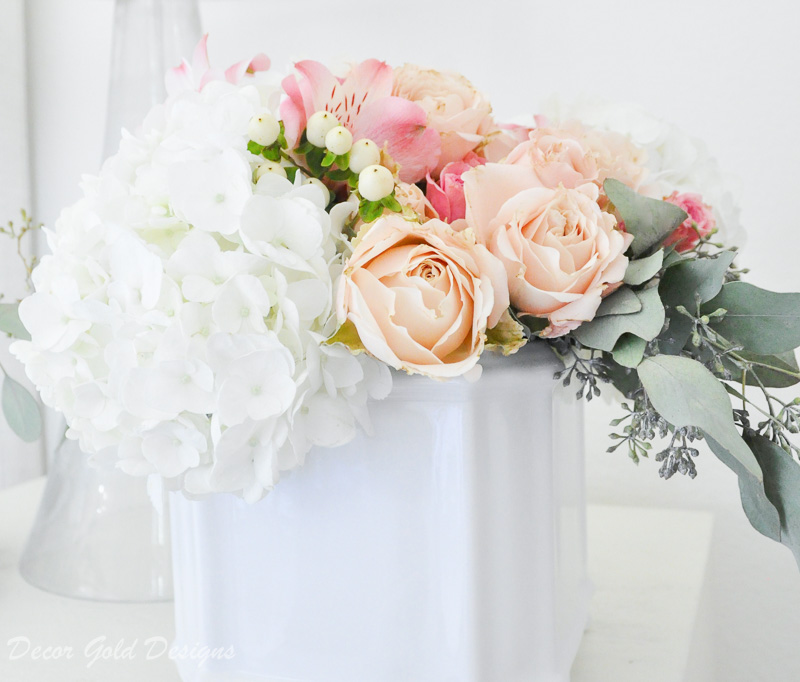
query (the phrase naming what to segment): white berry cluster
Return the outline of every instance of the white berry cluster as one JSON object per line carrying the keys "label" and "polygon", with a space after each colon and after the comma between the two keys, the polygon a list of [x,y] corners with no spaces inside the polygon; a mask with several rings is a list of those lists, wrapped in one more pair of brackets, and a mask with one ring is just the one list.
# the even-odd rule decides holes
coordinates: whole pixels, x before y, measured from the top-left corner
{"label": "white berry cluster", "polygon": [[248,140],[271,145],[280,133],[275,117],[277,89],[258,73],[235,85],[221,80],[175,94],[149,115],[139,136],[125,136],[118,153],[107,161],[98,177],[85,180],[83,199],[63,213],[48,237],[52,254],[44,258],[34,275],[36,293],[24,301],[19,312],[33,339],[12,346],[47,404],[65,414],[71,438],[77,438],[86,452],[117,451],[121,469],[134,474],[156,473],[190,493],[235,492],[250,500],[258,499],[275,484],[281,472],[299,465],[312,445],[333,446],[349,441],[367,418],[366,398],[385,396],[391,386],[387,367],[364,355],[355,357],[343,346],[323,343],[337,327],[332,314],[333,288],[342,267],[340,236],[325,209],[329,199],[323,186],[260,169],[264,161],[247,150]]}

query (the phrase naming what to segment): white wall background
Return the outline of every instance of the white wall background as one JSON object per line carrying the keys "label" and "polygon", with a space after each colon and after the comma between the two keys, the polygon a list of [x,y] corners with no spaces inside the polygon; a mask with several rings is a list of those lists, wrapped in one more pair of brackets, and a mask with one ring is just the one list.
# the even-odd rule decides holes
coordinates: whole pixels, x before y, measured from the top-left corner
{"label": "white wall background", "polygon": [[[680,0],[635,3],[627,0],[518,1],[510,0],[464,0],[460,2],[351,0],[346,3],[310,0],[206,0],[201,6],[213,62],[224,65],[264,50],[278,68],[298,57],[377,56],[397,64],[405,61],[460,70],[493,99],[497,113],[511,116],[532,110],[553,91],[569,97],[587,93],[634,101],[704,139],[725,168],[742,178],[742,216],[751,236],[742,262],[753,270],[749,281],[778,290],[800,290],[800,212],[796,211],[800,171],[800,51],[797,2],[778,0],[751,2]],[[698,480],[660,481],[654,461],[635,467],[621,454],[604,454],[611,407],[602,405],[591,409],[588,448],[590,498],[596,502],[643,506],[708,509],[717,515],[709,588],[715,614],[713,643],[718,680],[729,682],[789,682],[800,679],[800,575],[788,551],[754,534],[740,510],[735,477],[709,454],[701,457]],[[80,174],[98,168],[102,138],[112,15],[111,0],[27,0],[31,155],[35,209],[42,220],[52,223],[60,207],[77,198]],[[625,557],[620,557],[620,571],[626,571]]]}
{"label": "white wall background", "polygon": [[[24,0],[4,0],[0,6],[0,64],[4,65],[0,71],[0,122],[0,221],[4,226],[10,219],[19,222],[21,208],[30,206],[26,89],[26,52]],[[0,416],[0,489],[23,479],[40,474],[43,468],[43,450],[40,443],[25,444],[18,439]],[[0,235],[0,291],[5,302],[11,302],[25,294],[25,269],[17,255],[15,242]],[[8,352],[9,340],[0,334],[0,361],[11,377],[26,384],[24,372],[15,362]],[[32,240],[26,239],[25,248],[32,248]]]}

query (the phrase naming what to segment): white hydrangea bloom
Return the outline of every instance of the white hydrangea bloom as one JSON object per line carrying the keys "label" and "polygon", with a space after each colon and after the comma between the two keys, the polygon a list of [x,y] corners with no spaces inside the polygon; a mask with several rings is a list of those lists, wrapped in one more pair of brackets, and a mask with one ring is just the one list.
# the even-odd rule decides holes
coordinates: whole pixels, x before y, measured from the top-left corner
{"label": "white hydrangea bloom", "polygon": [[254,115],[277,109],[279,90],[270,74],[256,73],[236,84],[214,79],[198,90],[179,90],[149,114],[139,135],[125,135],[118,153],[105,163],[98,177],[85,179],[83,199],[63,212],[47,239],[51,250],[34,273],[35,293],[21,304],[20,316],[31,333],[32,341],[12,345],[47,404],[65,414],[70,431],[86,452],[116,451],[121,469],[135,475],[161,474],[172,486],[196,494],[231,492],[256,501],[275,485],[281,473],[301,464],[311,446],[337,446],[353,438],[358,425],[367,426],[367,398],[387,395],[391,381],[387,367],[365,355],[354,357],[344,347],[323,345],[335,328],[332,312],[333,290],[342,268],[339,227],[325,210],[327,198],[319,187],[269,174],[252,183],[258,158],[247,151],[247,124]]}
{"label": "white hydrangea bloom", "polygon": [[735,198],[739,192],[739,180],[723,172],[715,158],[711,156],[704,142],[688,135],[679,128],[648,112],[637,105],[606,101],[598,98],[583,98],[569,103],[555,97],[545,103],[542,114],[555,124],[577,119],[586,125],[623,134],[647,153],[648,178],[642,190],[661,199],[674,191],[698,193],[713,208],[720,239],[728,245],[743,245],[746,235],[740,220],[740,211]]}

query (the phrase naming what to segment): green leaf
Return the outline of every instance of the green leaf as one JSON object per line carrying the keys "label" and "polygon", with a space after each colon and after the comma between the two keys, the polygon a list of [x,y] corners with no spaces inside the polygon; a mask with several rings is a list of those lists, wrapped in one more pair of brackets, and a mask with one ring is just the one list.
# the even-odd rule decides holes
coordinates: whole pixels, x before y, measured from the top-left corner
{"label": "green leaf", "polygon": [[398,213],[402,212],[403,208],[399,202],[394,195],[390,195],[382,199],[380,203],[385,207],[391,211]]}
{"label": "green leaf", "polygon": [[[352,175],[352,172],[348,170],[339,169],[335,169],[327,172],[326,176],[331,180],[336,182],[340,182],[349,181]],[[357,181],[357,175],[356,178]]]}
{"label": "green leaf", "polygon": [[350,152],[345,153],[336,157],[336,163],[339,168],[346,171],[349,167]]}
{"label": "green leaf", "polygon": [[287,175],[288,180],[293,183],[295,182],[296,175],[298,171],[298,168],[291,166],[285,168]]}
{"label": "green leaf", "polygon": [[660,249],[648,257],[630,261],[626,270],[623,281],[626,284],[635,286],[643,284],[653,278],[660,270],[663,264],[664,253],[663,249]]}
{"label": "green leaf", "polygon": [[786,452],[776,444],[750,430],[744,437],[763,470],[763,491],[778,513],[780,522],[780,542],[791,549],[800,568],[800,465]]}
{"label": "green leaf", "polygon": [[604,182],[604,189],[620,217],[624,221],[626,231],[634,236],[630,251],[636,256],[645,254],[662,243],[688,216],[683,210],[672,204],[643,196],[632,190],[617,180],[609,179]]}
{"label": "green leaf", "polygon": [[692,319],[668,307],[666,319],[667,325],[664,331],[659,335],[658,339],[659,353],[669,355],[679,355],[686,345],[691,335],[693,327]]}
{"label": "green leaf", "polygon": [[772,540],[781,542],[781,520],[778,511],[768,498],[764,489],[764,484],[755,477],[723,447],[712,438],[705,437],[710,449],[724,464],[737,474],[741,501],[743,509],[752,526],[759,532]]}
{"label": "green leaf", "polygon": [[274,147],[266,147],[262,150],[261,155],[265,158],[276,163],[280,161],[281,157],[279,148]]}
{"label": "green leaf", "polygon": [[629,314],[639,312],[643,307],[641,302],[635,293],[627,287],[623,287],[615,292],[603,299],[594,317],[602,317],[606,315],[612,315]]}
{"label": "green leaf", "polygon": [[625,367],[617,363],[609,363],[608,375],[611,383],[625,398],[631,398],[634,392],[640,388],[640,383],[636,370]]}
{"label": "green leaf", "polygon": [[724,386],[711,372],[698,362],[687,357],[659,355],[644,360],[638,369],[639,377],[654,408],[669,422],[676,427],[692,426],[700,429],[724,448],[754,476],[761,481],[761,471],[756,458],[742,439],[733,422],[731,401]]}
{"label": "green leaf", "polygon": [[530,335],[535,336],[546,329],[549,325],[549,320],[545,317],[538,317],[523,313],[517,313],[516,318],[528,331]]}
{"label": "green leaf", "polygon": [[30,340],[31,338],[29,333],[20,320],[18,312],[19,303],[0,303],[0,332],[4,332],[17,339],[26,340]]}
{"label": "green leaf", "polygon": [[621,336],[614,347],[612,353],[614,361],[623,367],[632,368],[636,368],[642,361],[647,343],[646,341],[632,334],[626,333]]}
{"label": "green leaf", "polygon": [[359,213],[363,221],[368,223],[372,222],[382,215],[384,208],[380,201],[375,201],[361,200],[359,207]]}
{"label": "green leaf", "polygon": [[7,375],[3,381],[2,394],[2,406],[4,415],[9,426],[23,441],[28,442],[36,441],[40,437],[42,428],[42,420],[38,405],[36,401],[26,388]]}
{"label": "green leaf", "polygon": [[579,326],[573,333],[580,343],[591,348],[612,352],[619,338],[626,333],[633,334],[646,341],[652,340],[661,332],[665,318],[665,312],[658,293],[658,289],[654,287],[642,291],[634,292],[642,306],[640,311],[632,314],[618,315],[608,315],[594,319]]}
{"label": "green leaf", "polygon": [[326,169],[322,166],[322,161],[325,155],[325,151],[323,149],[311,146],[313,147],[305,156],[307,165],[313,176],[318,178],[322,176]]}
{"label": "green leaf", "polygon": [[306,140],[299,145],[295,150],[296,154],[307,155],[314,150],[317,149],[313,144]]}
{"label": "green leaf", "polygon": [[723,337],[750,352],[762,355],[780,354],[794,349],[800,346],[800,293],[777,293],[758,288],[748,283],[738,281],[725,284],[719,294],[708,302],[702,309],[706,315],[720,308],[728,310],[723,319],[712,321],[711,327]]}
{"label": "green leaf", "polygon": [[248,142],[247,147],[248,151],[256,155],[260,155],[264,148],[263,146],[252,140]]}
{"label": "green leaf", "polygon": [[327,151],[321,161],[321,165],[326,168],[332,166],[338,156],[331,151]]}
{"label": "green leaf", "polygon": [[528,342],[522,324],[513,318],[511,314],[506,309],[496,325],[487,331],[485,348],[489,350],[499,349],[505,357],[516,352]]}
{"label": "green leaf", "polygon": [[334,335],[325,341],[325,344],[330,345],[340,343],[344,345],[354,354],[360,354],[366,350],[359,336],[356,326],[352,321],[348,319],[341,325]]}
{"label": "green leaf", "polygon": [[[791,375],[800,375],[800,369],[797,362],[794,351],[773,355],[759,355],[745,351],[740,351],[736,354],[751,362],[758,363],[745,377],[746,385],[758,386],[760,381],[765,387],[776,388],[787,388],[800,382],[800,377]],[[723,364],[731,373],[732,381],[741,384],[742,373],[726,355],[723,359]],[[753,374],[757,376],[757,381]]]}
{"label": "green leaf", "polygon": [[726,251],[713,258],[703,258],[688,260],[683,260],[668,268],[663,275],[659,288],[664,305],[674,307],[682,305],[691,310],[695,310],[695,302],[698,298],[701,304],[706,302],[717,296],[723,286],[725,274],[733,261],[736,254],[732,251]]}

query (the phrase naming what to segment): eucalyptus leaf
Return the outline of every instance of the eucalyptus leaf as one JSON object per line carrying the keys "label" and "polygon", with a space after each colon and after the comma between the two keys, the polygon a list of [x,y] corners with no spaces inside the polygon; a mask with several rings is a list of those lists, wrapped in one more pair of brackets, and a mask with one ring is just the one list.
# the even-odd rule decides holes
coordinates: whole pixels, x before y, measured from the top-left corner
{"label": "eucalyptus leaf", "polygon": [[19,303],[0,303],[0,331],[9,334],[16,339],[27,340],[31,339],[30,334],[21,322],[18,312]]}
{"label": "eucalyptus leaf", "polygon": [[640,384],[637,373],[634,369],[625,367],[616,363],[609,363],[609,367],[607,371],[608,376],[611,383],[624,397],[630,399],[636,391],[640,388]]}
{"label": "eucalyptus leaf", "polygon": [[608,315],[596,318],[579,326],[573,333],[580,343],[587,347],[608,352],[612,352],[619,338],[626,333],[632,334],[646,341],[652,340],[661,332],[665,318],[665,312],[659,296],[658,289],[654,287],[641,291],[634,292],[642,305],[642,309],[636,313],[620,315]]}
{"label": "eucalyptus leaf", "polygon": [[42,422],[40,410],[36,401],[26,388],[10,377],[6,375],[3,381],[2,392],[2,409],[7,422],[11,429],[25,442],[34,442],[40,437],[42,429]]}
{"label": "eucalyptus leaf", "polygon": [[659,353],[667,355],[676,355],[680,354],[690,338],[693,326],[692,320],[688,317],[671,308],[667,309],[667,327],[658,338]]}
{"label": "eucalyptus leaf", "polygon": [[709,445],[714,453],[738,475],[740,494],[743,508],[748,519],[754,528],[767,537],[783,544],[791,550],[800,567],[800,465],[779,446],[750,429],[743,437],[759,463],[763,473],[763,481],[757,480],[736,461],[731,459],[719,444],[710,439]]}
{"label": "eucalyptus leaf", "polygon": [[761,481],[761,470],[755,457],[739,434],[733,422],[731,401],[724,386],[711,372],[698,362],[687,357],[659,355],[644,360],[638,369],[639,377],[653,406],[665,419],[676,427],[692,426],[700,429],[724,448],[756,478]]}
{"label": "eucalyptus leaf", "polygon": [[640,259],[630,261],[626,270],[623,281],[626,284],[635,286],[643,284],[653,278],[663,266],[664,253],[663,248],[659,250],[647,257]]}
{"label": "eucalyptus leaf", "polygon": [[777,510],[780,518],[780,542],[791,549],[800,568],[800,466],[791,455],[765,437],[749,430],[745,435],[745,439],[758,461],[763,472],[763,487],[767,497]]}
{"label": "eucalyptus leaf", "polygon": [[629,314],[639,312],[643,307],[641,302],[635,293],[627,287],[623,287],[615,292],[603,299],[596,313],[595,317],[602,317],[606,315],[610,315]]}
{"label": "eucalyptus leaf", "polygon": [[696,301],[702,304],[710,300],[719,294],[724,282],[725,274],[733,261],[736,254],[732,251],[725,251],[715,257],[683,260],[668,268],[663,275],[659,288],[664,306],[676,307],[681,304],[690,310],[695,310]]}
{"label": "eucalyptus leaf", "polygon": [[620,365],[629,368],[636,368],[642,361],[647,344],[646,341],[632,334],[627,333],[622,335],[616,344],[612,352],[613,359]]}
{"label": "eucalyptus leaf", "polygon": [[707,314],[721,308],[728,311],[722,319],[712,321],[711,327],[723,337],[750,352],[762,355],[780,354],[794,349],[800,346],[800,293],[779,293],[771,292],[741,281],[735,281],[724,285],[718,295],[703,306],[702,311]]}
{"label": "eucalyptus leaf", "polygon": [[604,184],[604,189],[620,217],[625,222],[625,230],[634,236],[630,251],[636,256],[641,256],[659,245],[679,226],[688,218],[687,212],[672,204],[640,195],[618,180],[607,179]]}
{"label": "eucalyptus leaf", "polygon": [[780,542],[782,533],[780,514],[767,496],[762,482],[755,477],[723,447],[712,438],[707,436],[706,440],[712,452],[737,475],[742,506],[745,513],[753,528],[770,539]]}
{"label": "eucalyptus leaf", "polygon": [[[773,355],[759,355],[745,351],[740,351],[736,354],[755,364],[745,377],[745,384],[758,387],[759,382],[768,388],[787,388],[800,382],[800,372],[794,351]],[[742,378],[742,373],[726,355],[722,362],[731,373],[731,380],[741,384]]]}

